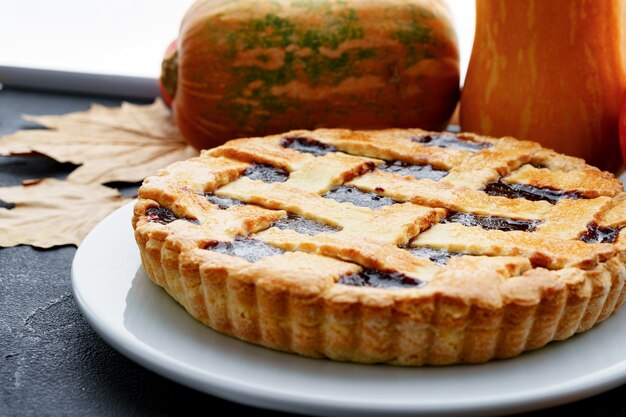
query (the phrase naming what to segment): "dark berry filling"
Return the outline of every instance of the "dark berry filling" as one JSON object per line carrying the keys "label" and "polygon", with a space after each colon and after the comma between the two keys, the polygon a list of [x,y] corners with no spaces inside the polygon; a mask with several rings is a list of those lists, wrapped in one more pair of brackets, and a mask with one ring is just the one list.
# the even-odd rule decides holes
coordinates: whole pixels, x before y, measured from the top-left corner
{"label": "dark berry filling", "polygon": [[426,284],[426,282],[408,276],[400,272],[390,271],[382,271],[371,269],[363,269],[363,271],[355,274],[349,274],[341,276],[338,282],[340,284],[361,287],[394,288],[411,288],[420,287]]}
{"label": "dark berry filling", "polygon": [[316,140],[311,138],[301,137],[289,137],[282,140],[280,145],[285,148],[289,148],[301,152],[308,153],[312,154],[316,156],[322,156],[328,153],[337,152],[337,150],[334,146],[328,145]]}
{"label": "dark berry filling", "polygon": [[338,186],[327,192],[323,197],[331,198],[339,202],[349,202],[355,205],[376,209],[397,203],[393,199],[375,194],[375,193],[366,192],[362,191],[355,187],[349,186]]}
{"label": "dark berry filling", "polygon": [[[145,215],[148,221],[158,223],[165,225],[179,219],[179,218],[175,216],[173,212],[166,208],[161,206],[157,207],[152,207],[146,210]],[[193,219],[186,218],[181,219],[196,224],[200,223],[197,220]]]}
{"label": "dark berry filling", "polygon": [[469,213],[465,213],[453,212],[440,222],[443,223],[451,223],[453,222],[462,224],[467,227],[478,226],[488,230],[515,231],[533,232],[540,223],[540,221],[532,220],[521,220],[497,217],[476,215]]}
{"label": "dark berry filling", "polygon": [[539,201],[541,200],[550,202],[552,204],[556,204],[557,201],[563,198],[576,199],[581,199],[585,197],[577,192],[559,190],[545,187],[538,187],[522,184],[511,184],[500,181],[487,184],[483,190],[488,194],[494,196],[500,196],[513,199],[522,198],[533,201]]}
{"label": "dark berry filling", "polygon": [[225,242],[213,241],[208,244],[205,249],[228,255],[240,257],[250,262],[254,262],[264,257],[278,255],[284,253],[284,251],[278,248],[269,245],[261,241],[247,237],[238,236],[233,242]]}
{"label": "dark berry filling", "polygon": [[457,136],[449,133],[443,133],[441,134],[429,134],[417,136],[412,138],[412,141],[428,146],[434,146],[446,148],[452,148],[474,152],[491,147],[493,144],[480,142],[474,142],[458,138]]}
{"label": "dark berry filling", "polygon": [[309,219],[290,213],[289,213],[287,217],[277,220],[272,226],[282,229],[289,229],[294,230],[297,232],[314,236],[320,233],[334,233],[339,231],[341,229],[318,221]]}
{"label": "dark berry filling", "polygon": [[416,248],[407,248],[410,253],[415,256],[422,258],[427,258],[439,265],[446,265],[450,259],[454,256],[459,256],[463,255],[462,253],[452,252],[442,249],[437,249],[430,247],[418,247]]}
{"label": "dark berry filling", "polygon": [[284,170],[270,165],[253,163],[253,165],[249,167],[244,171],[243,175],[253,180],[259,180],[268,183],[281,182],[285,182],[289,177],[289,173]]}
{"label": "dark berry filling", "polygon": [[587,230],[580,236],[580,240],[587,243],[614,243],[617,238],[619,233],[619,229],[602,227],[594,223],[587,225]]}
{"label": "dark berry filling", "polygon": [[219,206],[220,209],[226,209],[230,207],[237,206],[245,205],[245,203],[239,200],[232,199],[227,197],[220,197],[215,195],[211,193],[205,193],[204,195],[208,201],[214,204]]}
{"label": "dark berry filling", "polygon": [[3,201],[4,200],[0,200],[0,208],[3,208],[9,210],[14,208],[15,206],[15,204]]}
{"label": "dark berry filling", "polygon": [[448,171],[435,169],[430,165],[416,165],[401,161],[395,161],[387,162],[376,167],[380,170],[390,173],[406,176],[411,176],[417,179],[429,179],[437,181],[444,177],[448,174]]}
{"label": "dark berry filling", "polygon": [[149,222],[154,222],[162,224],[167,224],[172,222],[178,219],[170,210],[164,207],[161,206],[157,207],[152,207],[146,210],[145,216]]}

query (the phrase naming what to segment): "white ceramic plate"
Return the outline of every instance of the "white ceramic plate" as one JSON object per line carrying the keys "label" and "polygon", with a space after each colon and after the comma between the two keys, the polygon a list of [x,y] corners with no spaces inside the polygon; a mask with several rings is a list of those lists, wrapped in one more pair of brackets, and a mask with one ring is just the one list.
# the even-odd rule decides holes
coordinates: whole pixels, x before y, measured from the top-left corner
{"label": "white ceramic plate", "polygon": [[77,251],[72,269],[74,294],[81,310],[94,329],[111,345],[136,362],[168,378],[201,391],[250,405],[308,414],[333,415],[488,415],[520,412],[564,403],[599,393],[626,382],[626,310],[588,332],[514,359],[480,365],[420,368],[357,365],[304,358],[255,346],[218,334],[193,319],[160,288],[149,282],[141,265],[130,223],[133,206],[129,204],[114,212],[92,231]]}

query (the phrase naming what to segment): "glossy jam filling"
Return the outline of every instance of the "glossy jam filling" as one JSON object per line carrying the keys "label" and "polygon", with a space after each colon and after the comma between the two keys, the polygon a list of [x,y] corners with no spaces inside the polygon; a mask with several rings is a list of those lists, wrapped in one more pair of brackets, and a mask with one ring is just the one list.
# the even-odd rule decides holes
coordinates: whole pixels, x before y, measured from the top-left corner
{"label": "glossy jam filling", "polygon": [[161,206],[157,207],[152,207],[146,210],[145,215],[149,222],[154,222],[162,224],[167,224],[172,222],[178,219],[170,210],[164,207]]}
{"label": "glossy jam filling", "polygon": [[614,243],[619,235],[619,229],[613,228],[608,228],[602,227],[594,223],[587,225],[587,230],[580,236],[580,240],[587,243]]}
{"label": "glossy jam filling", "polygon": [[9,210],[14,208],[15,206],[15,204],[3,201],[4,200],[0,200],[0,208],[3,208]]}
{"label": "glossy jam filling", "polygon": [[272,226],[282,229],[288,229],[293,230],[299,233],[306,234],[314,236],[320,233],[334,233],[339,231],[340,229],[315,220],[308,219],[291,213],[289,213],[287,217],[277,220]]}
{"label": "glossy jam filling", "polygon": [[386,172],[406,176],[411,176],[417,179],[429,179],[437,181],[444,177],[448,174],[448,171],[435,169],[430,165],[416,165],[401,161],[395,161],[387,162],[377,166],[377,169]]}
{"label": "glossy jam filling", "polygon": [[430,247],[419,247],[415,248],[407,248],[408,251],[413,255],[421,258],[425,258],[429,259],[437,264],[442,265],[446,265],[450,259],[454,256],[462,256],[462,253],[452,252],[442,249],[437,249]]}
{"label": "glossy jam filling", "polygon": [[301,137],[289,137],[282,140],[280,145],[285,148],[289,148],[301,152],[312,154],[316,156],[322,156],[332,152],[337,152],[337,150],[334,146],[328,145],[316,140],[311,138]]}
{"label": "glossy jam filling", "polygon": [[[152,207],[146,210],[145,214],[147,221],[152,222],[159,223],[164,225],[172,222],[179,219],[179,218],[175,216],[173,212],[166,208],[161,206],[157,207]],[[183,220],[193,223],[198,223],[198,221],[194,219],[183,218]]]}
{"label": "glossy jam filling", "polygon": [[454,148],[456,149],[474,152],[491,147],[493,144],[480,142],[474,142],[467,140],[460,139],[455,135],[448,133],[444,133],[440,134],[430,134],[413,137],[411,140],[426,146],[434,146],[446,148]]}
{"label": "glossy jam filling", "polygon": [[580,194],[575,192],[559,190],[548,188],[543,188],[522,184],[510,184],[500,181],[487,184],[483,190],[488,194],[494,196],[500,196],[513,199],[522,198],[533,201],[547,201],[554,204],[562,198],[577,199],[581,199],[585,197]]}
{"label": "glossy jam filling", "polygon": [[253,163],[253,165],[249,167],[244,171],[243,175],[253,180],[259,180],[268,183],[281,182],[285,182],[289,177],[289,173],[284,170],[270,165]]}
{"label": "glossy jam filling", "polygon": [[204,195],[208,201],[216,205],[221,209],[226,209],[230,207],[237,206],[245,205],[244,202],[226,197],[220,197],[215,195],[211,193],[205,193]]}
{"label": "glossy jam filling", "polygon": [[408,276],[400,272],[388,271],[382,271],[371,269],[363,269],[362,272],[354,274],[349,274],[341,276],[338,282],[340,284],[361,287],[392,288],[413,288],[420,287],[426,284],[426,282]]}
{"label": "glossy jam filling", "polygon": [[476,215],[469,213],[463,213],[453,212],[440,222],[443,223],[459,223],[468,227],[479,226],[487,230],[516,231],[533,232],[540,223],[540,221],[532,220],[521,220],[497,217]]}
{"label": "glossy jam filling", "polygon": [[284,253],[284,251],[280,249],[267,244],[261,241],[247,237],[238,236],[233,242],[225,242],[213,241],[208,244],[205,249],[228,255],[235,256],[242,258],[249,262],[254,262],[264,257],[278,255]]}
{"label": "glossy jam filling", "polygon": [[322,196],[324,197],[333,199],[339,202],[349,202],[357,206],[367,207],[371,209],[376,209],[397,203],[393,199],[373,193],[362,191],[355,187],[349,186],[339,186],[332,189]]}

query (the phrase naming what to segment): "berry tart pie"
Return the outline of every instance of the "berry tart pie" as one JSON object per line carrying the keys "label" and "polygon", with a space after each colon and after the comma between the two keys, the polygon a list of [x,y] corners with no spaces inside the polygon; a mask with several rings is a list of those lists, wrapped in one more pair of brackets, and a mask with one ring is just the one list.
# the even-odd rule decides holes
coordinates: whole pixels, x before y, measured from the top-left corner
{"label": "berry tart pie", "polygon": [[626,223],[626,197],[620,180],[577,159],[559,154],[530,141],[415,130],[358,131],[325,129],[234,140],[189,160],[175,163],[143,181],[134,211],[133,225],[144,268],[152,281],[162,287],[196,319],[219,332],[274,349],[342,361],[407,365],[432,365],[484,362],[500,358],[509,358],[589,329],[612,314],[624,301],[626,233],[619,232]]}

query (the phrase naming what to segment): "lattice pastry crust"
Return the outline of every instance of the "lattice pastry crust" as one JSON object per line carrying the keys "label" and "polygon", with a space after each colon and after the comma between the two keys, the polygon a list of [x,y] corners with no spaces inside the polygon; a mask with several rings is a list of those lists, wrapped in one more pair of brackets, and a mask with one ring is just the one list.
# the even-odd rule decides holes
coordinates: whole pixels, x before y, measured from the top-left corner
{"label": "lattice pastry crust", "polygon": [[133,225],[142,260],[150,280],[161,286],[195,318],[215,330],[246,341],[307,356],[368,363],[380,362],[403,365],[437,365],[507,358],[589,329],[612,314],[624,301],[625,254],[626,196],[618,179],[575,158],[560,155],[533,142],[473,135],[429,132],[415,129],[370,131],[329,130],[295,131],[276,136],[235,140],[168,167],[143,182],[134,212]]}

